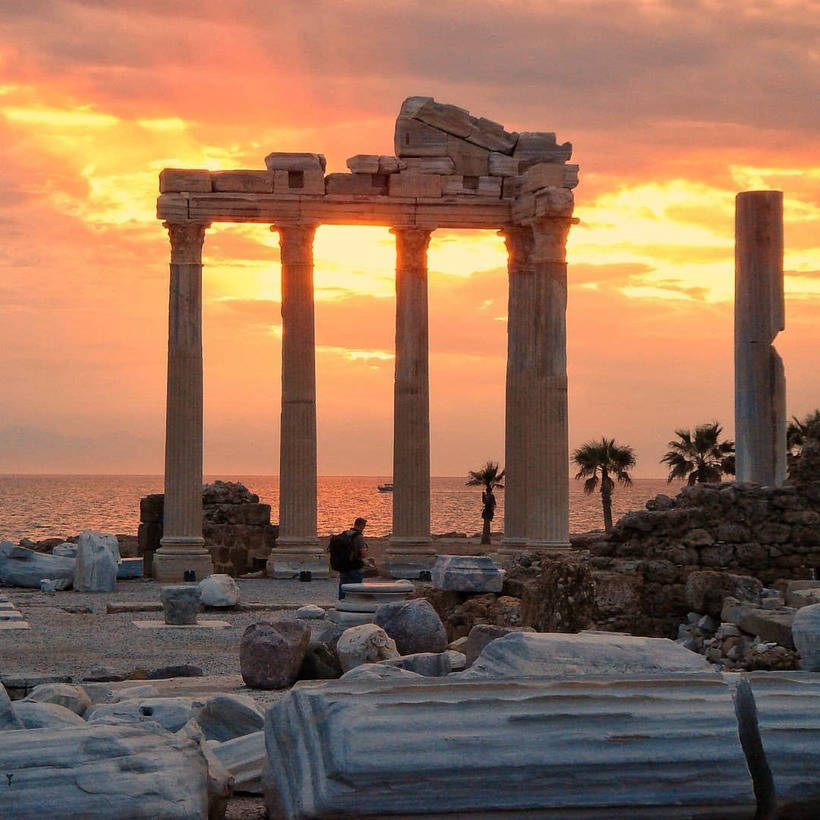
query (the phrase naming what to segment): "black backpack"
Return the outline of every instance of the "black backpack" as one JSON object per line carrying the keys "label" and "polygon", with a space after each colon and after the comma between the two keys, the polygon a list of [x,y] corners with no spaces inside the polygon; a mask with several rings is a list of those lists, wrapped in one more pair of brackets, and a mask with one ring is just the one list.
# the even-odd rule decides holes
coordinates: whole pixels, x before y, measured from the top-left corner
{"label": "black backpack", "polygon": [[333,570],[340,572],[345,572],[349,570],[353,558],[355,530],[348,530],[331,536],[328,546],[328,550],[330,557],[330,565]]}

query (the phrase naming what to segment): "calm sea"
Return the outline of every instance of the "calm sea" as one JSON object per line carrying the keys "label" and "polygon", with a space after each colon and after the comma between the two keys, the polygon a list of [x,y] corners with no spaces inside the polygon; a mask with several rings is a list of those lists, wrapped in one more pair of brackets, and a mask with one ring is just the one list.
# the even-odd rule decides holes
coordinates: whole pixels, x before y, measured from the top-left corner
{"label": "calm sea", "polygon": [[[135,535],[139,520],[139,500],[144,495],[163,491],[162,476],[126,475],[0,475],[0,540],[18,541],[22,536],[39,540],[47,537],[75,535],[84,528]],[[323,476],[319,478],[318,528],[321,535],[348,526],[356,516],[362,515],[369,520],[368,530],[374,536],[388,533],[391,528],[391,495],[378,492],[377,485],[390,479],[384,476],[354,477]],[[467,487],[462,477],[434,477],[431,481],[431,528],[434,533],[461,532],[472,534],[481,530],[481,488]],[[680,485],[668,485],[664,479],[636,479],[632,487],[616,489],[613,503],[615,519],[630,509],[642,508],[646,500],[659,493],[676,494]],[[572,482],[570,490],[570,528],[574,533],[603,527],[600,496],[584,496],[580,482]],[[222,476],[206,476],[207,482],[217,479],[240,481],[260,496],[260,500],[273,506],[272,520],[277,520],[278,476]],[[503,491],[499,491],[494,530],[503,529]]]}

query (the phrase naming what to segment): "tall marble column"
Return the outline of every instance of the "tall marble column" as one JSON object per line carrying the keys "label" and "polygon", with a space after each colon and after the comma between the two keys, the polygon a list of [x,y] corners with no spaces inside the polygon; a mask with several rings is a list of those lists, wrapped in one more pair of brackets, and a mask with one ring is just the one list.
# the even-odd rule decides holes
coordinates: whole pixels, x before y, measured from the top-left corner
{"label": "tall marble column", "polygon": [[153,559],[153,576],[160,581],[183,581],[185,570],[193,570],[198,581],[213,573],[213,565],[202,536],[203,423],[202,298],[202,248],[207,225],[198,223],[165,223],[171,245],[166,425],[164,522],[162,542]]}
{"label": "tall marble column", "polygon": [[271,228],[279,233],[282,276],[282,354],[279,519],[279,536],[267,564],[268,574],[275,578],[294,578],[304,571],[310,571],[313,577],[328,577],[328,559],[319,544],[317,536],[317,475],[315,341],[313,276],[313,245],[315,225],[279,226]]}
{"label": "tall marble column", "polygon": [[786,432],[785,379],[783,362],[773,345],[778,332],[785,328],[783,260],[783,193],[778,191],[747,191],[736,196],[735,307],[735,392],[736,476],[739,481],[749,481],[768,486],[778,486],[784,482],[786,474]]}
{"label": "tall marble column", "polygon": [[505,435],[505,496],[504,537],[500,553],[512,553],[525,549],[527,541],[527,472],[528,454],[533,448],[528,436],[530,382],[533,349],[530,329],[534,281],[534,272],[532,255],[534,244],[533,231],[529,226],[508,227],[499,233],[504,237],[508,253],[509,298],[508,303]]}
{"label": "tall marble column", "polygon": [[395,228],[397,253],[396,274],[396,342],[394,394],[393,529],[390,545],[387,550],[389,573],[396,578],[418,578],[420,572],[431,567],[435,559],[430,530],[430,445],[429,412],[427,254],[431,230],[415,228]]}
{"label": "tall marble column", "polygon": [[530,424],[527,438],[530,449],[527,477],[527,534],[529,547],[538,549],[569,548],[569,460],[567,394],[566,331],[567,284],[566,241],[571,221],[565,218],[546,218],[535,222],[532,227],[534,239],[533,257],[534,277],[530,326],[532,334],[532,373],[529,402]]}

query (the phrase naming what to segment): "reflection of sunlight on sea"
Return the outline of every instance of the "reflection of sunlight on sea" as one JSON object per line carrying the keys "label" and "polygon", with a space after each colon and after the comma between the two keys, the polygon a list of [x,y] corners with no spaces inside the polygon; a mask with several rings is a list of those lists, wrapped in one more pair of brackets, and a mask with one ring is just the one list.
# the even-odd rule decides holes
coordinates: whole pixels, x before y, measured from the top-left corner
{"label": "reflection of sunlight on sea", "polygon": [[[22,536],[38,540],[48,537],[74,535],[85,528],[131,535],[136,533],[139,520],[139,499],[146,494],[162,492],[162,476],[32,476],[0,475],[0,540],[18,541]],[[388,476],[358,477],[319,477],[318,530],[322,536],[348,526],[356,516],[362,515],[369,520],[368,533],[377,536],[391,531],[392,494],[378,492],[377,484],[390,480]],[[481,488],[467,487],[461,477],[434,477],[431,483],[432,533],[461,532],[473,535],[481,529]],[[642,508],[646,500],[659,493],[676,494],[680,485],[669,485],[662,479],[636,479],[631,488],[616,487],[613,503],[615,519],[630,509]],[[573,533],[602,527],[600,496],[584,496],[580,482],[572,482],[570,490],[570,528]],[[272,521],[277,521],[278,476],[208,476],[207,480],[239,480],[260,496],[260,501],[273,505]],[[504,493],[499,491],[493,531],[503,530]]]}

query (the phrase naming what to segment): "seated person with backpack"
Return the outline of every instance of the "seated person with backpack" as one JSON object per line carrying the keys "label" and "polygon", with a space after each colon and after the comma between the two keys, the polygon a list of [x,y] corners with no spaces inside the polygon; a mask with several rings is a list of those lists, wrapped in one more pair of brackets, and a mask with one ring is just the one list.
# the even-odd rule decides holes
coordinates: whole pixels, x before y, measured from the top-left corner
{"label": "seated person with backpack", "polygon": [[351,583],[361,583],[364,579],[365,560],[368,549],[362,533],[367,523],[365,518],[359,517],[354,520],[352,528],[336,535],[331,536],[328,547],[331,568],[340,573],[339,584],[339,600],[345,597],[341,585]]}

